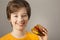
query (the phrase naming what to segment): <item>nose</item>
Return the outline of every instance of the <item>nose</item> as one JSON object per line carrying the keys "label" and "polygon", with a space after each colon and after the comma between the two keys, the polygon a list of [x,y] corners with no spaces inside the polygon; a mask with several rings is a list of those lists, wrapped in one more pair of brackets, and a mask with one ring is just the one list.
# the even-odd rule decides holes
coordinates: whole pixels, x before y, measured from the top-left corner
{"label": "nose", "polygon": [[23,20],[22,16],[19,16],[18,19],[19,22],[22,22]]}

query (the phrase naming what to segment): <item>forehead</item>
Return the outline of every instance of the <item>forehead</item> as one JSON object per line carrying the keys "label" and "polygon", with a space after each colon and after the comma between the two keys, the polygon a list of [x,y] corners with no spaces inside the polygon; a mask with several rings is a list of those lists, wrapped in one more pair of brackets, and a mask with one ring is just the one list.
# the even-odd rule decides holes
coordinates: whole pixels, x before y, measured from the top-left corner
{"label": "forehead", "polygon": [[12,13],[13,14],[27,14],[27,11],[25,7],[21,8],[20,7],[17,11]]}

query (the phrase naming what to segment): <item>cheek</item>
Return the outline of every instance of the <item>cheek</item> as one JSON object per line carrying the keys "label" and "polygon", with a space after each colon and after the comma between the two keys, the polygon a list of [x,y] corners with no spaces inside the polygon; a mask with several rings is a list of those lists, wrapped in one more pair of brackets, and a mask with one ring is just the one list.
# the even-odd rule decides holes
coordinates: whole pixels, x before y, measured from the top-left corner
{"label": "cheek", "polygon": [[26,20],[24,21],[28,22],[28,17],[27,17],[23,19]]}
{"label": "cheek", "polygon": [[13,26],[15,24],[16,20],[15,18],[11,18],[10,21],[12,24]]}
{"label": "cheek", "polygon": [[25,19],[25,24],[29,23],[28,22],[28,18]]}

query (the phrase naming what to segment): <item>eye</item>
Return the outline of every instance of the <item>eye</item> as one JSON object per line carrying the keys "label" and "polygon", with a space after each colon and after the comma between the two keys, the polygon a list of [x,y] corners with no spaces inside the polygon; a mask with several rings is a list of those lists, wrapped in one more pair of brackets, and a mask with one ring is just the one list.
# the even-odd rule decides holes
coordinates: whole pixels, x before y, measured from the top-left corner
{"label": "eye", "polygon": [[24,15],[21,16],[24,17],[29,16],[26,14]]}
{"label": "eye", "polygon": [[14,17],[18,17],[16,14]]}

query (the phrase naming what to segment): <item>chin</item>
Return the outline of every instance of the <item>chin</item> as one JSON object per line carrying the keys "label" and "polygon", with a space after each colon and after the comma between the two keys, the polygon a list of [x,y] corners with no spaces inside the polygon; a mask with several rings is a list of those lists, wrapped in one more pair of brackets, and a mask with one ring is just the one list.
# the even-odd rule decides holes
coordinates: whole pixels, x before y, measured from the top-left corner
{"label": "chin", "polygon": [[23,27],[20,27],[16,28],[17,30],[22,31],[26,28]]}

